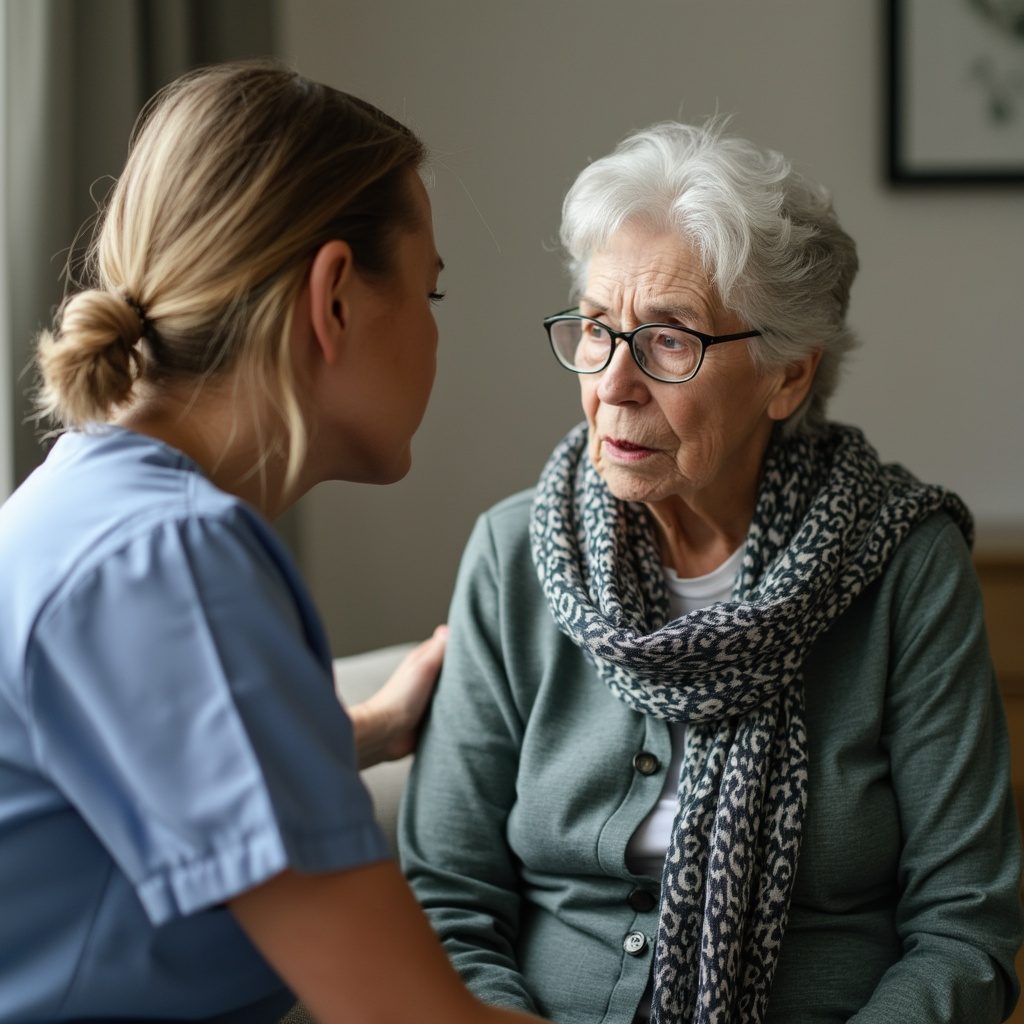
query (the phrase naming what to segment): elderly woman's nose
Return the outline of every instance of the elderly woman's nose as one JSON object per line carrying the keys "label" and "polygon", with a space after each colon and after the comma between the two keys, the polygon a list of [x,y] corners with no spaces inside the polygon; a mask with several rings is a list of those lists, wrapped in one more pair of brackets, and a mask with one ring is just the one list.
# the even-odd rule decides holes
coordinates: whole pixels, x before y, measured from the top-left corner
{"label": "elderly woman's nose", "polygon": [[644,375],[637,365],[627,344],[621,341],[616,345],[611,361],[601,374],[597,389],[597,395],[600,400],[608,404],[642,401],[647,392]]}

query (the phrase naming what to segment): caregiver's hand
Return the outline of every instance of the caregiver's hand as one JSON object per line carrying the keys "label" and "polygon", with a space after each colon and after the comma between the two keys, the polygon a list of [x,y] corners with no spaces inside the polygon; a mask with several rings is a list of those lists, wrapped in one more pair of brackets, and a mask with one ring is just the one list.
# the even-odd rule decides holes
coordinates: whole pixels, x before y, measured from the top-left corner
{"label": "caregiver's hand", "polygon": [[404,757],[415,749],[419,724],[428,703],[442,663],[448,632],[447,626],[439,625],[428,640],[421,643],[406,656],[387,682],[372,697],[348,709],[353,725],[360,770],[383,761]]}

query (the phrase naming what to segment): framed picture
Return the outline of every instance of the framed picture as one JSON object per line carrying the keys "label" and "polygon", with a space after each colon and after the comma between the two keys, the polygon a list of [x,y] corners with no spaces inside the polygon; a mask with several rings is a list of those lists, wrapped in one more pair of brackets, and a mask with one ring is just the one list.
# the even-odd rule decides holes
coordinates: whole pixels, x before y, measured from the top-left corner
{"label": "framed picture", "polygon": [[896,184],[1024,183],[1024,0],[889,0],[889,178]]}

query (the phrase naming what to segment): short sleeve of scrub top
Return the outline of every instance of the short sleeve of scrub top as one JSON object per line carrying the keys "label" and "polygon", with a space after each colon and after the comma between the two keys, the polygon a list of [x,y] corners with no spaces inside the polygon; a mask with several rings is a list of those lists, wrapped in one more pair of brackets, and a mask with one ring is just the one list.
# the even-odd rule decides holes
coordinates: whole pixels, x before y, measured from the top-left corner
{"label": "short sleeve of scrub top", "polygon": [[311,637],[298,600],[270,549],[244,511],[237,507],[214,516],[189,516],[148,525],[59,590],[41,612],[26,654],[26,696],[36,757],[99,838],[135,890],[153,926],[223,902],[289,867],[306,872],[338,870],[387,857],[386,845],[373,819],[372,804],[358,777],[350,723],[338,705],[330,681],[330,661],[321,637]]}

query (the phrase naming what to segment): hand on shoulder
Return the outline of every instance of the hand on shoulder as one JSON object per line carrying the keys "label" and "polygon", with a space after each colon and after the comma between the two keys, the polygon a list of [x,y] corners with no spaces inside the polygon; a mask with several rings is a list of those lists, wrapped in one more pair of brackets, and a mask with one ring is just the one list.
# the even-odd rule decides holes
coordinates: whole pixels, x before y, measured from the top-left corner
{"label": "hand on shoulder", "polygon": [[431,636],[407,654],[390,678],[373,696],[349,709],[355,736],[360,768],[367,768],[382,761],[399,759],[411,753],[416,747],[420,722],[428,704],[442,664],[448,635],[447,625],[439,625]]}

